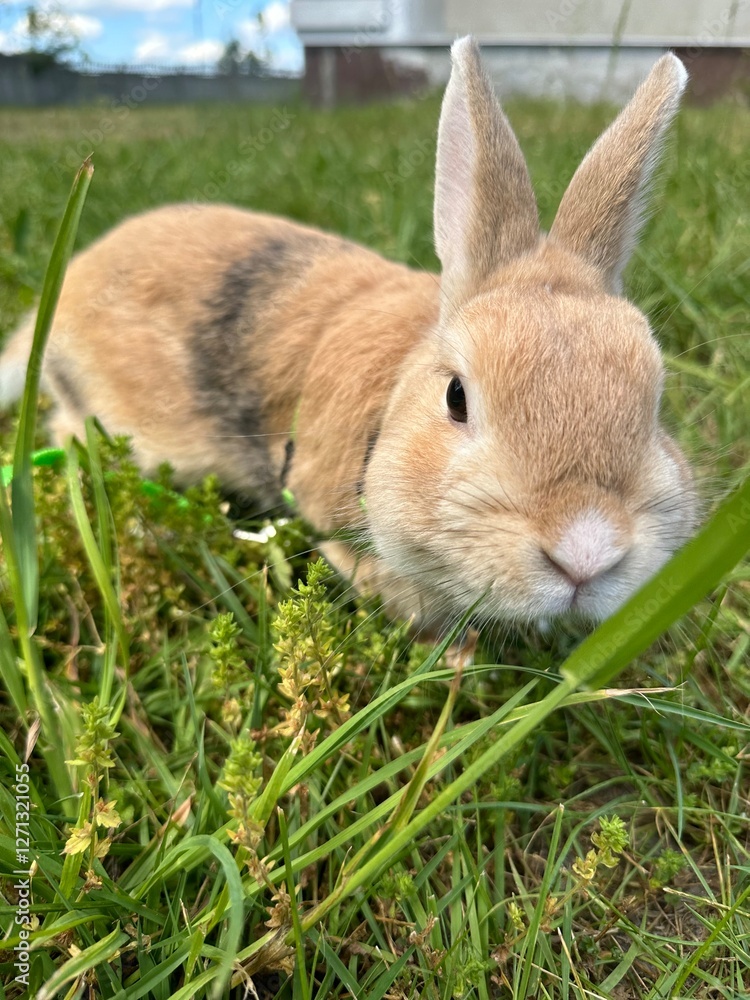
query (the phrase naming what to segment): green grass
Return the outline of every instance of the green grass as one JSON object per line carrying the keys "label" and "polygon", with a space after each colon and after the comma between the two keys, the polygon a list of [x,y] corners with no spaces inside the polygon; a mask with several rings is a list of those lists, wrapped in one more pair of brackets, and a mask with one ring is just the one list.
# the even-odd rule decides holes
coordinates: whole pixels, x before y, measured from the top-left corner
{"label": "green grass", "polygon": [[[176,998],[241,995],[249,976],[262,998],[605,998],[744,997],[750,993],[750,835],[747,757],[750,729],[750,568],[741,560],[748,540],[747,491],[722,507],[703,538],[627,609],[587,640],[570,630],[491,641],[458,681],[436,651],[416,645],[369,606],[352,606],[343,587],[307,559],[314,542],[299,522],[279,523],[267,541],[239,542],[214,482],[190,491],[187,507],[169,493],[147,497],[123,442],[106,440],[92,424],[84,446],[71,448],[66,468],[40,468],[12,511],[0,503],[4,552],[0,624],[0,918],[5,937],[0,972],[8,998],[26,995],[15,977],[15,766],[28,755],[34,892],[30,995]],[[304,109],[140,107],[106,131],[107,109],[24,112],[0,110],[0,332],[9,331],[39,294],[75,171],[92,145],[96,170],[80,221],[78,245],[85,245],[125,215],[169,201],[215,198],[293,216],[355,238],[397,259],[431,268],[431,178],[438,100],[316,115]],[[750,465],[749,110],[727,105],[682,113],[657,189],[657,209],[630,272],[630,294],[648,313],[670,360],[664,414],[698,469],[708,514],[746,478]],[[508,108],[533,172],[546,225],[580,156],[608,119],[609,110],[526,104]],[[34,423],[33,393],[29,392],[15,466],[22,469]],[[14,420],[2,423],[4,459],[13,454]]]}

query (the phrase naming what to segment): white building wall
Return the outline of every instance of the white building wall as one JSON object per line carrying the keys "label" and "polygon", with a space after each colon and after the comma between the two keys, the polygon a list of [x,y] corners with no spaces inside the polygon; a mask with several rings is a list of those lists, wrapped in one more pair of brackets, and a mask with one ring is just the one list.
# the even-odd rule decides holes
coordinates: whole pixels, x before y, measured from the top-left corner
{"label": "white building wall", "polygon": [[487,45],[621,45],[631,47],[750,46],[750,0],[573,0],[291,0],[291,20],[306,45],[354,44],[363,45],[418,45],[445,44],[465,33],[474,33]]}
{"label": "white building wall", "polygon": [[433,86],[445,84],[450,70],[448,47],[455,38],[470,32],[482,42],[484,60],[499,91],[504,95],[570,97],[586,102],[603,99],[620,103],[627,100],[661,51],[680,46],[692,54],[715,47],[750,48],[750,0],[291,0],[291,18],[306,48],[342,48],[350,52],[371,47],[381,49],[387,60],[422,71]]}

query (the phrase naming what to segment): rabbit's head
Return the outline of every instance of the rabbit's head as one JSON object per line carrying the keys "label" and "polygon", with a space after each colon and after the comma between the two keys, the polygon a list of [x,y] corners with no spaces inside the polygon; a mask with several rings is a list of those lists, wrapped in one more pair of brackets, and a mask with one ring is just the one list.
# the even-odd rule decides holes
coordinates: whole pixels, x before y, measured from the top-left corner
{"label": "rabbit's head", "polygon": [[442,266],[440,319],[432,333],[411,352],[388,406],[364,484],[373,547],[394,571],[415,583],[435,607],[425,609],[426,617],[460,612],[479,602],[481,617],[534,621],[574,611],[594,621],[609,615],[669,558],[695,527],[696,507],[692,478],[685,459],[658,421],[664,366],[645,316],[620,296],[621,275],[637,234],[644,192],[687,77],[682,64],[672,55],[663,56],[621,114],[587,154],[567,189],[549,234],[540,234],[535,200],[524,158],[481,65],[477,45],[468,37],[453,45],[453,71],[444,99],[439,129],[435,193],[435,243]]}

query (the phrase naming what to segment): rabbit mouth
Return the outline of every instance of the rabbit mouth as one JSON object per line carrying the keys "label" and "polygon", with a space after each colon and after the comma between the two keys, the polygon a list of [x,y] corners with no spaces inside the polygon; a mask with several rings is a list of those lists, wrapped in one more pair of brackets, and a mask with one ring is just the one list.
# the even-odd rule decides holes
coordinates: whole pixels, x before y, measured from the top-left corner
{"label": "rabbit mouth", "polygon": [[543,629],[554,621],[569,621],[594,627],[614,613],[637,589],[641,581],[632,580],[629,573],[623,572],[622,560],[616,567],[580,582],[564,578],[558,573],[546,575],[541,581],[537,578],[526,597],[518,598],[509,597],[507,581],[496,579],[486,591],[487,597],[477,613],[477,618],[486,622],[499,621],[517,621]]}
{"label": "rabbit mouth", "polygon": [[630,560],[623,560],[617,566],[579,584],[569,583],[568,591],[563,600],[564,606],[558,610],[557,617],[585,623],[593,627],[610,617],[626,603],[650,577],[652,573],[634,574],[630,565],[624,567],[623,563]]}
{"label": "rabbit mouth", "polygon": [[583,620],[593,625],[597,624],[609,617],[627,598],[627,593],[623,594],[621,600],[603,599],[601,594],[597,594],[596,589],[585,584],[575,587],[564,616],[579,620]]}

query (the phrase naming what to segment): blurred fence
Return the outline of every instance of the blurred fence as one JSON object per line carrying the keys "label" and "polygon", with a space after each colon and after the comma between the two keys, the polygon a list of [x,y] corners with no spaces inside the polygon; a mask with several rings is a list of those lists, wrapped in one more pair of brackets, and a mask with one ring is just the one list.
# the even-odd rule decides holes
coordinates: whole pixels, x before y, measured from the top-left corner
{"label": "blurred fence", "polygon": [[216,75],[180,67],[139,66],[130,68],[94,66],[78,71],[57,63],[26,55],[0,56],[0,105],[21,106],[75,105],[103,101],[117,105],[136,106],[147,98],[154,103],[221,102],[244,102],[277,103],[294,100],[300,93],[300,81],[293,77],[239,74]]}

